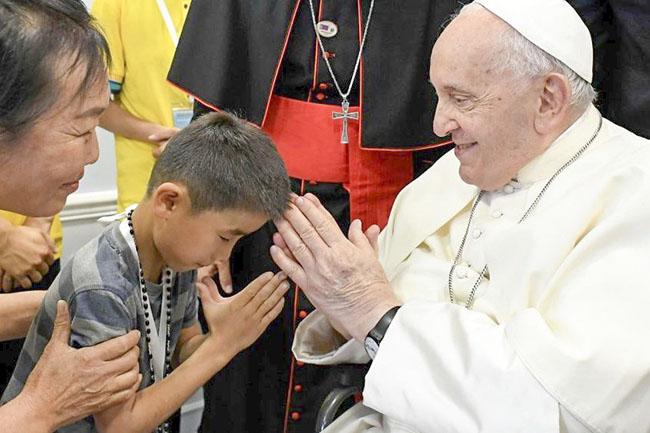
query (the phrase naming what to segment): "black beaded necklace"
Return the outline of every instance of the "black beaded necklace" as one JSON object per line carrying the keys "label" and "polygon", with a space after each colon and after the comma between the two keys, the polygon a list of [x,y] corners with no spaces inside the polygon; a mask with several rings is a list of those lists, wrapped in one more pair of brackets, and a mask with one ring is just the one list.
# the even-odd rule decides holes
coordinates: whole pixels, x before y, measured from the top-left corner
{"label": "black beaded necklace", "polygon": [[[141,299],[144,312],[146,332],[145,336],[147,345],[148,353],[149,369],[151,377],[154,383],[156,382],[152,345],[152,334],[156,335],[155,328],[155,321],[149,301],[149,298],[146,287],[144,273],[140,261],[132,220],[133,209],[127,215],[127,219],[129,230],[135,245],[135,250],[138,257],[139,280]],[[165,349],[165,359],[161,378],[166,377],[170,371],[171,365],[171,290],[173,275],[171,269],[165,267],[163,271],[163,302],[166,302],[166,326]],[[157,433],[169,433],[169,421],[166,421],[155,429]]]}

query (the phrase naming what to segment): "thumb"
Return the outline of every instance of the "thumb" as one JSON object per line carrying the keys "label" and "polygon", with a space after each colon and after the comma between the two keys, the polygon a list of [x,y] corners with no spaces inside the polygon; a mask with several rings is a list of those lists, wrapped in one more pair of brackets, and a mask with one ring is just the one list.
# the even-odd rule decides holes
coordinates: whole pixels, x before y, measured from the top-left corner
{"label": "thumb", "polygon": [[57,341],[62,343],[68,345],[69,340],[71,331],[70,324],[70,319],[67,304],[64,300],[58,300],[56,307],[57,308],[51,340]]}
{"label": "thumb", "polygon": [[372,225],[366,230],[365,234],[371,246],[372,246],[376,256],[378,256],[379,248],[378,242],[378,238],[380,233],[380,229],[378,225]]}
{"label": "thumb", "polygon": [[196,281],[195,285],[198,291],[199,296],[203,305],[211,303],[216,303],[220,301],[222,297],[218,294],[218,290],[216,284],[212,278],[206,276],[200,281]]}

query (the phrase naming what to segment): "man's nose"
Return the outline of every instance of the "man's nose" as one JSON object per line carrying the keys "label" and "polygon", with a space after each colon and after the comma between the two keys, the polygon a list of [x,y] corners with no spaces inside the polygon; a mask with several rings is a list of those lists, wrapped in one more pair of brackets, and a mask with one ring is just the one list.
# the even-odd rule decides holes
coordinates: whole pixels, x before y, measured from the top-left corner
{"label": "man's nose", "polygon": [[440,137],[444,137],[448,135],[455,130],[459,128],[458,122],[444,109],[443,104],[439,102],[434,115],[433,124],[433,130],[436,135]]}

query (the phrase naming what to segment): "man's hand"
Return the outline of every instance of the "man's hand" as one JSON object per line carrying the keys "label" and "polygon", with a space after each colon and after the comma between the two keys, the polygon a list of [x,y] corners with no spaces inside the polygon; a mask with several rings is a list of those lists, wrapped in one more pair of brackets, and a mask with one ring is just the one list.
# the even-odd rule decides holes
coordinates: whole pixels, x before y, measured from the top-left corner
{"label": "man's hand", "polygon": [[15,282],[24,288],[30,288],[33,283],[40,282],[49,270],[49,266],[53,263],[56,250],[53,239],[39,229],[25,226],[10,227],[3,231],[2,242],[0,246],[0,267],[3,271],[2,288],[5,292],[12,291]]}
{"label": "man's hand", "polygon": [[158,146],[152,152],[154,157],[157,158],[161,155],[165,148],[169,140],[180,131],[178,128],[170,128],[158,125],[158,131],[148,136],[148,141]]}
{"label": "man's hand", "polygon": [[233,287],[230,269],[230,260],[221,261],[220,259],[213,264],[198,269],[197,276],[197,281],[202,281],[206,277],[213,277],[216,273],[218,276],[220,285],[225,293],[230,294],[233,292]]}
{"label": "man's hand", "polygon": [[281,272],[275,275],[269,271],[258,277],[239,293],[231,297],[225,298],[219,295],[215,282],[212,278],[206,277],[200,282],[196,282],[209,330],[208,338],[216,339],[221,350],[226,351],[233,357],[238,353],[252,344],[264,331],[273,319],[277,317],[284,305],[284,295],[290,287],[285,274]]}
{"label": "man's hand", "polygon": [[362,341],[387,310],[402,303],[396,298],[377,258],[377,245],[378,227],[373,226],[364,234],[359,220],[352,221],[347,239],[341,231],[335,221],[312,193],[302,197],[294,196],[285,217],[274,222],[280,233],[273,236],[275,245],[271,247],[271,255],[278,266],[303,290],[315,307],[322,311],[334,327],[345,337],[353,337]]}
{"label": "man's hand", "polygon": [[69,347],[70,328],[69,317],[66,303],[60,300],[57,304],[57,312],[52,336],[40,359],[28,378],[20,398],[26,401],[34,416],[46,418],[49,426],[53,430],[122,402],[133,396],[139,386],[141,379],[138,363],[139,351],[137,344],[140,336],[138,331],[132,331],[125,335],[88,348],[76,349]]}

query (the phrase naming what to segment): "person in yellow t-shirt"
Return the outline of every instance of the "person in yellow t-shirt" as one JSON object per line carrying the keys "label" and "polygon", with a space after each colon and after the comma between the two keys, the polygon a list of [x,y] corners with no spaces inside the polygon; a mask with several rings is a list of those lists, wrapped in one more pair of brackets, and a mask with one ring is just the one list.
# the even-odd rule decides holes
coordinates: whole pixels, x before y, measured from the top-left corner
{"label": "person in yellow t-shirt", "polygon": [[[0,210],[0,230],[9,235],[4,238],[9,241],[0,253],[0,293],[4,293],[31,289],[36,290],[44,290],[48,288],[59,273],[63,233],[60,219],[58,215],[52,218],[29,218],[23,215]],[[0,342],[0,352],[2,356],[0,360],[0,394],[4,390],[8,383],[18,359],[24,340],[19,339]]]}
{"label": "person in yellow t-shirt", "polygon": [[108,42],[112,58],[109,74],[111,90],[113,97],[109,107],[100,119],[100,126],[114,133],[117,168],[118,212],[142,199],[152,167],[167,141],[180,129],[188,124],[192,115],[192,104],[187,95],[167,82],[166,78],[174,53],[177,41],[190,5],[190,0],[94,0],[90,12],[99,23]]}

